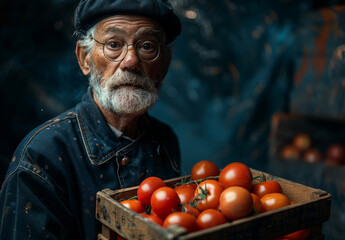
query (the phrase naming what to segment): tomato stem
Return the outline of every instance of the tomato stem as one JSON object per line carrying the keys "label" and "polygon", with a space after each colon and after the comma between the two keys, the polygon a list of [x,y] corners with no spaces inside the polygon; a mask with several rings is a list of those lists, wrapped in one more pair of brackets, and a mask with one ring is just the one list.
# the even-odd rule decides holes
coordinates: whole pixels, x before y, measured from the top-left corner
{"label": "tomato stem", "polygon": [[192,183],[196,183],[197,184],[203,181],[210,179],[217,179],[220,177],[218,176],[212,176],[205,178],[201,179],[193,180],[186,182],[180,184],[183,185],[187,185]]}
{"label": "tomato stem", "polygon": [[252,178],[252,181],[257,180],[260,182],[266,182],[266,178],[264,174],[262,172],[262,175],[259,175]]}
{"label": "tomato stem", "polygon": [[133,197],[128,198],[128,200],[134,200],[132,199],[138,200],[138,197],[137,196],[133,196]]}
{"label": "tomato stem", "polygon": [[200,191],[201,192],[190,201],[190,206],[196,208],[196,207],[199,203],[205,199],[206,199],[207,195],[210,192],[207,189],[207,185],[205,182],[205,189],[201,188],[198,184],[197,186]]}
{"label": "tomato stem", "polygon": [[145,213],[151,215],[151,206],[145,206]]}
{"label": "tomato stem", "polygon": [[177,205],[180,207],[181,207],[181,211],[184,212],[186,212],[186,210],[184,206],[188,203],[187,202],[185,203],[181,203]]}

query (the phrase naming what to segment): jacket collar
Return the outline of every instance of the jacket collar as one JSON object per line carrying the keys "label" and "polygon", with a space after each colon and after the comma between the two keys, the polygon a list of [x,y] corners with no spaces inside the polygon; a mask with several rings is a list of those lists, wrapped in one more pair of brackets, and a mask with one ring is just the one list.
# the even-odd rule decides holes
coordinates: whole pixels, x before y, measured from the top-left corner
{"label": "jacket collar", "polygon": [[128,146],[133,145],[131,140],[126,139],[117,137],[110,128],[102,114],[100,110],[94,101],[92,95],[92,90],[90,87],[83,97],[81,103],[78,104],[76,109],[78,114],[77,118],[82,138],[86,151],[91,163],[94,165],[100,165],[108,161],[116,155],[120,151]]}

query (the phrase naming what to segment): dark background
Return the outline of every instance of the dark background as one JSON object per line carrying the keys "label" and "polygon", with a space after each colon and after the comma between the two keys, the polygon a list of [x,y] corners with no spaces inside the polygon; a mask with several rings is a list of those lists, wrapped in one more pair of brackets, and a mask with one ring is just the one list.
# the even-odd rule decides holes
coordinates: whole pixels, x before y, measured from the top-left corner
{"label": "dark background", "polygon": [[[342,1],[284,0],[247,1],[231,0],[170,0],[176,12],[181,18],[183,29],[181,36],[175,42],[173,59],[158,102],[150,113],[170,124],[179,136],[185,173],[189,172],[194,163],[201,160],[211,160],[221,167],[232,161],[241,161],[253,168],[270,172],[333,193],[332,208],[337,212],[325,226],[326,239],[342,239],[345,233],[341,226],[345,223],[344,184],[322,184],[322,176],[313,174],[306,180],[305,175],[299,176],[290,171],[279,172],[270,165],[269,138],[272,115],[277,112],[292,112],[310,116],[343,119],[345,115],[345,35],[345,8]],[[0,176],[1,182],[13,152],[23,137],[33,128],[76,104],[87,87],[87,80],[80,71],[74,54],[75,42],[73,35],[73,13],[78,1],[64,0],[52,0],[18,1],[2,0],[0,4],[0,92],[1,121],[0,140]]]}

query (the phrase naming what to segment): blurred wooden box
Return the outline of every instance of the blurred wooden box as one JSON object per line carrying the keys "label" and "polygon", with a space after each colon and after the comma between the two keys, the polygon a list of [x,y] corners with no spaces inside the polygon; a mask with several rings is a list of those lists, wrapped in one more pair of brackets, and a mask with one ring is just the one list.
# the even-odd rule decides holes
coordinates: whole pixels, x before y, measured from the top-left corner
{"label": "blurred wooden box", "polygon": [[[96,208],[96,217],[102,224],[102,232],[98,237],[99,240],[111,240],[116,239],[118,234],[128,239],[151,239],[164,240],[175,239],[179,240],[196,239],[214,240],[225,239],[233,240],[268,239],[272,239],[304,228],[311,227],[313,228],[310,239],[317,240],[325,239],[322,233],[322,223],[328,220],[330,215],[331,201],[331,195],[324,191],[308,187],[294,182],[252,169],[253,176],[264,175],[267,180],[276,180],[282,185],[283,191],[292,201],[297,201],[298,203],[279,209],[241,219],[208,229],[202,230],[187,234],[183,228],[178,227],[169,229],[165,229],[123,206],[120,201],[136,195],[137,187],[133,187],[114,191],[109,189],[106,189],[97,193]],[[172,186],[189,176],[166,180],[167,186]]]}
{"label": "blurred wooden box", "polygon": [[285,145],[290,143],[295,135],[299,133],[307,133],[312,139],[312,146],[318,148],[324,156],[328,146],[333,143],[342,143],[345,147],[345,119],[337,118],[337,119],[304,115],[292,113],[276,113],[273,117],[271,123],[269,161],[269,167],[268,171],[274,175],[316,188],[320,188],[325,190],[332,195],[332,209],[330,219],[323,226],[323,231],[329,239],[343,239],[345,234],[344,225],[345,221],[344,216],[345,207],[344,203],[345,191],[345,165],[330,165],[325,163],[325,156],[320,163],[311,163],[305,162],[302,158],[296,161],[283,159],[281,156],[281,150]]}
{"label": "blurred wooden box", "polygon": [[[330,165],[324,162],[326,159],[325,154],[329,146],[334,143],[339,143],[345,146],[345,119],[334,119],[309,116],[295,114],[277,113],[272,117],[271,126],[270,139],[269,156],[270,166],[269,171],[273,174],[310,186],[326,189],[325,183],[338,185],[338,192],[345,196],[345,165]],[[323,156],[322,161],[318,163],[307,163],[301,158],[298,160],[286,160],[281,157],[281,151],[283,147],[292,142],[292,140],[298,133],[304,133],[310,135],[312,142],[312,147],[319,149]]]}
{"label": "blurred wooden box", "polygon": [[283,113],[277,113],[273,115],[271,123],[270,144],[270,155],[272,160],[275,161],[281,157],[281,151],[285,145],[291,144],[293,139],[297,134],[304,133],[310,136],[312,141],[312,147],[319,149],[325,159],[325,154],[329,146],[334,143],[339,143],[345,146],[345,119],[335,119],[318,117]]}

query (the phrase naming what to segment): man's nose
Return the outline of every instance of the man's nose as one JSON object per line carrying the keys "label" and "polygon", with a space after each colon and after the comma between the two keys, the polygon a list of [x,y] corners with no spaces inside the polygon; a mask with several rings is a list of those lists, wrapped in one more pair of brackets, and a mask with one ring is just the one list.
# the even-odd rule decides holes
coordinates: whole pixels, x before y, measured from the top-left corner
{"label": "man's nose", "polygon": [[121,70],[139,70],[138,67],[139,59],[135,50],[134,46],[132,45],[128,45],[128,50],[124,58],[121,62],[120,66]]}

